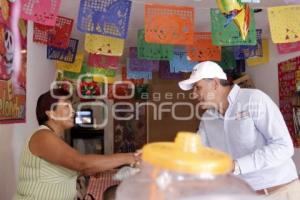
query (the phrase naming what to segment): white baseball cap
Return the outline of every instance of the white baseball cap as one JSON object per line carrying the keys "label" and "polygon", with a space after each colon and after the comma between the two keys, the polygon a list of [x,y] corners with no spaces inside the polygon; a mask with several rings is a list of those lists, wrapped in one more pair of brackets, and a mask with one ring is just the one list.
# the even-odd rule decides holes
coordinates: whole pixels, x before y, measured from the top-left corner
{"label": "white baseball cap", "polygon": [[193,86],[196,82],[206,78],[217,78],[227,80],[227,76],[226,75],[222,69],[217,63],[210,61],[206,61],[199,63],[194,66],[191,74],[189,79],[184,80],[180,82],[179,83],[179,87],[183,90],[189,90],[193,88]]}

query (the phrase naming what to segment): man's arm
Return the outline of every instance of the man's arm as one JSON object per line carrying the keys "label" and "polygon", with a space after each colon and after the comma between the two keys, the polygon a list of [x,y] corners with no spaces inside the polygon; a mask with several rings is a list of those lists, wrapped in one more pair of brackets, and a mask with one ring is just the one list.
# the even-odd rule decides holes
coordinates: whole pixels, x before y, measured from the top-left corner
{"label": "man's arm", "polygon": [[258,131],[262,134],[266,141],[266,145],[261,148],[257,149],[252,153],[243,157],[236,159],[236,163],[237,162],[242,174],[244,174],[259,170],[270,168],[283,164],[287,160],[293,156],[294,150],[292,141],[287,127],[284,121],[282,114],[277,106],[267,95],[262,92],[258,92],[258,93],[252,96],[249,102],[250,110],[250,114]]}

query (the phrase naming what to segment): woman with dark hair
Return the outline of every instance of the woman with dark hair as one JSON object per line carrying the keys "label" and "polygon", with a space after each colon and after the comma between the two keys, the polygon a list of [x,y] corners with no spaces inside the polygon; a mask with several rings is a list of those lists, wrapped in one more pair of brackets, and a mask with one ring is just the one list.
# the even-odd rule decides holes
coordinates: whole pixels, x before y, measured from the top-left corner
{"label": "woman with dark hair", "polygon": [[89,175],[93,175],[105,170],[112,169],[119,166],[129,164],[134,164],[139,160],[139,156],[133,153],[123,153],[108,155],[82,155],[63,141],[63,137],[64,131],[74,126],[73,118],[74,116],[74,111],[72,107],[69,93],[61,89],[55,89],[42,94],[37,101],[36,113],[37,119],[40,126],[38,130],[30,137],[26,144],[21,157],[19,173],[19,180],[16,194],[14,198],[16,200],[73,200],[76,195],[76,179],[78,174]]}

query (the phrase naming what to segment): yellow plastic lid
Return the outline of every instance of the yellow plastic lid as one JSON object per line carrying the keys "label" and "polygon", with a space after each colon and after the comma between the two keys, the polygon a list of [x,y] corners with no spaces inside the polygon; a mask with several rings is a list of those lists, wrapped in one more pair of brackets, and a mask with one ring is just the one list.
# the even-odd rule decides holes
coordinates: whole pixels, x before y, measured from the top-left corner
{"label": "yellow plastic lid", "polygon": [[144,146],[143,149],[142,159],[147,162],[153,165],[161,168],[178,172],[186,173],[199,174],[208,174],[217,175],[226,174],[230,172],[233,166],[233,162],[230,156],[220,151],[202,146],[200,136],[194,133],[184,132],[179,132],[176,137],[175,142],[161,142],[151,143]]}

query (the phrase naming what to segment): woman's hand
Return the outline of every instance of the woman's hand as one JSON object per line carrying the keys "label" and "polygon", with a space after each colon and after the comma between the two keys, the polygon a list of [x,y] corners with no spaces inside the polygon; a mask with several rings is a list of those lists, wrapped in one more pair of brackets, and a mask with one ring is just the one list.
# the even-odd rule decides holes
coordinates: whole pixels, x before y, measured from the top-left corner
{"label": "woman's hand", "polygon": [[128,157],[127,161],[128,159],[128,164],[133,167],[134,166],[139,165],[141,161],[141,151],[138,151],[134,153],[126,153],[127,158]]}

